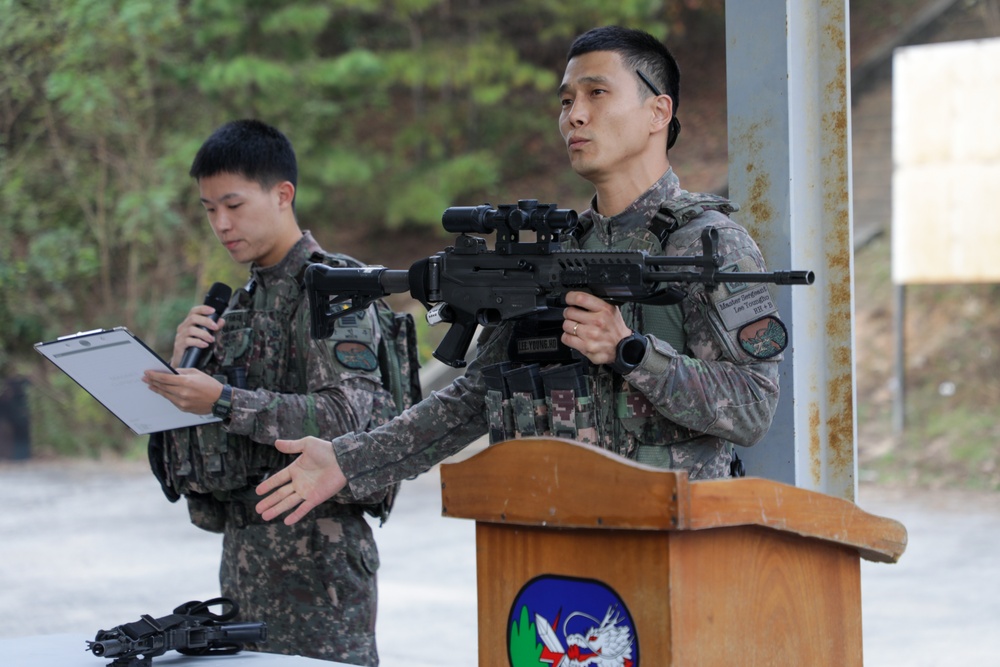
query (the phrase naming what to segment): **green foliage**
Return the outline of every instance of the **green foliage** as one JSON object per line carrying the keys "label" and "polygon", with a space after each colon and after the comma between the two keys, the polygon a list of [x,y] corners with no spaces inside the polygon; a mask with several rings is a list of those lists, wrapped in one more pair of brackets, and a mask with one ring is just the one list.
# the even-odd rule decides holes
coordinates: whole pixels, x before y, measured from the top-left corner
{"label": "green foliage", "polygon": [[327,3],[321,4],[295,4],[280,8],[265,18],[262,24],[262,33],[279,38],[297,36],[304,40],[317,38],[329,21],[333,11]]}
{"label": "green foliage", "polygon": [[858,311],[857,349],[859,372],[858,402],[859,456],[865,472],[883,481],[1000,490],[1000,452],[995,445],[1000,434],[995,407],[1000,397],[1000,385],[995,369],[1000,320],[992,315],[1000,290],[998,285],[911,285],[906,288],[904,347],[905,423],[902,434],[894,431],[896,405],[890,387],[898,373],[894,361],[894,289],[889,275],[891,239],[885,235],[871,242],[857,253],[855,274]]}
{"label": "green foliage", "polygon": [[[113,433],[42,369],[32,343],[72,331],[125,324],[163,353],[169,352],[177,322],[215,280],[242,285],[246,274],[213,239],[186,170],[199,145],[214,128],[233,118],[256,116],[283,129],[294,142],[300,163],[297,215],[328,246],[330,230],[366,229],[391,241],[393,227],[423,225],[436,236],[443,208],[507,196],[506,188],[564,165],[554,97],[570,36],[594,25],[621,22],[664,33],[672,11],[652,0],[595,1],[545,0],[530,4],[485,0],[468,6],[441,0],[0,0],[0,316],[6,325],[0,343],[0,373],[29,374],[43,396],[58,397],[58,408],[38,404],[37,431],[62,442],[61,432],[78,434],[85,452],[112,438],[85,436],[87,429]],[[547,199],[553,193],[522,193]]]}
{"label": "green foliage", "polygon": [[657,0],[619,0],[613,9],[608,7],[606,0],[579,0],[571,3],[554,2],[550,4],[552,15],[541,37],[548,39],[557,38],[568,42],[576,35],[592,27],[608,24],[617,24],[641,29],[662,38],[667,34],[666,14],[663,1]]}
{"label": "green foliage", "polygon": [[439,224],[442,212],[451,205],[461,193],[474,189],[485,189],[496,184],[499,174],[499,166],[491,153],[484,151],[476,154],[467,154],[428,169],[418,170],[408,179],[391,189],[385,223],[392,228],[404,223],[434,220]]}
{"label": "green foliage", "polygon": [[33,456],[80,456],[97,459],[103,455],[134,456],[145,448],[146,438],[135,435],[91,396],[62,373],[53,373],[45,385],[32,387],[28,393],[28,402],[31,415],[31,435]]}

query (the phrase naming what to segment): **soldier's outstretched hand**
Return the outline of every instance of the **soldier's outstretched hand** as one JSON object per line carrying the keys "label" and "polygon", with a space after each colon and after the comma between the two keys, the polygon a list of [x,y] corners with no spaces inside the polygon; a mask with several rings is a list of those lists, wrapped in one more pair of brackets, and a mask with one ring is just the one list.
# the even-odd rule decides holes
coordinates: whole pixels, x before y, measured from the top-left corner
{"label": "soldier's outstretched hand", "polygon": [[256,487],[256,494],[266,497],[256,505],[256,510],[264,520],[269,521],[284,513],[294,509],[283,521],[287,526],[297,522],[316,506],[331,498],[346,486],[347,481],[336,459],[331,442],[311,436],[296,440],[276,440],[275,447],[284,453],[301,455],[288,466],[278,471]]}

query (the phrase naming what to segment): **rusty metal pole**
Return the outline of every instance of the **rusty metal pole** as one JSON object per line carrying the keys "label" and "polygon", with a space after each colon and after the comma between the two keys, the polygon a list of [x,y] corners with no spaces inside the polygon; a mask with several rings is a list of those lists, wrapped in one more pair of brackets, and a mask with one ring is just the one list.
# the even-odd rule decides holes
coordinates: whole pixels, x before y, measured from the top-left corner
{"label": "rusty metal pole", "polygon": [[789,268],[814,270],[817,282],[811,287],[777,288],[774,293],[783,318],[790,329],[791,343],[781,367],[781,399],[775,421],[765,440],[744,452],[748,474],[762,476],[851,500],[856,499],[856,435],[853,339],[853,283],[848,0],[726,0],[730,198],[742,205],[738,218],[757,239],[771,270]]}

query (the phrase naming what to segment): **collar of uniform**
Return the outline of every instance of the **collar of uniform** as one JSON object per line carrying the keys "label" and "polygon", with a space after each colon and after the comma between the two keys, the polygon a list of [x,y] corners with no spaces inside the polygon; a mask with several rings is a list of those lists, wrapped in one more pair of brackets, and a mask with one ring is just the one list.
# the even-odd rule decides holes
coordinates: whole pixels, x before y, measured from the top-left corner
{"label": "collar of uniform", "polygon": [[256,265],[251,266],[251,275],[261,287],[265,287],[288,278],[294,278],[299,274],[313,252],[320,250],[320,247],[309,231],[303,231],[302,236],[280,262],[270,267],[263,268]]}
{"label": "collar of uniform", "polygon": [[603,216],[596,209],[596,195],[591,203],[591,207],[581,215],[581,219],[586,218],[593,223],[594,231],[605,245],[612,246],[636,230],[647,228],[653,216],[664,202],[675,198],[682,193],[678,178],[670,167],[658,181],[624,210],[615,216]]}

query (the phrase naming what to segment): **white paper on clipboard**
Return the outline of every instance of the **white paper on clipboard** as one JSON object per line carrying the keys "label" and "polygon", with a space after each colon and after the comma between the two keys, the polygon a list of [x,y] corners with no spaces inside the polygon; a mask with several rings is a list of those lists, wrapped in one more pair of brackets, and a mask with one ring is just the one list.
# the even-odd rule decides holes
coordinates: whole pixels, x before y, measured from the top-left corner
{"label": "white paper on clipboard", "polygon": [[174,371],[164,360],[124,326],[112,329],[91,331],[61,337],[56,340],[34,344],[35,349],[57,366],[134,432],[139,435],[221,421],[212,415],[196,415],[182,411],[165,398],[153,392],[141,379],[146,370]]}

